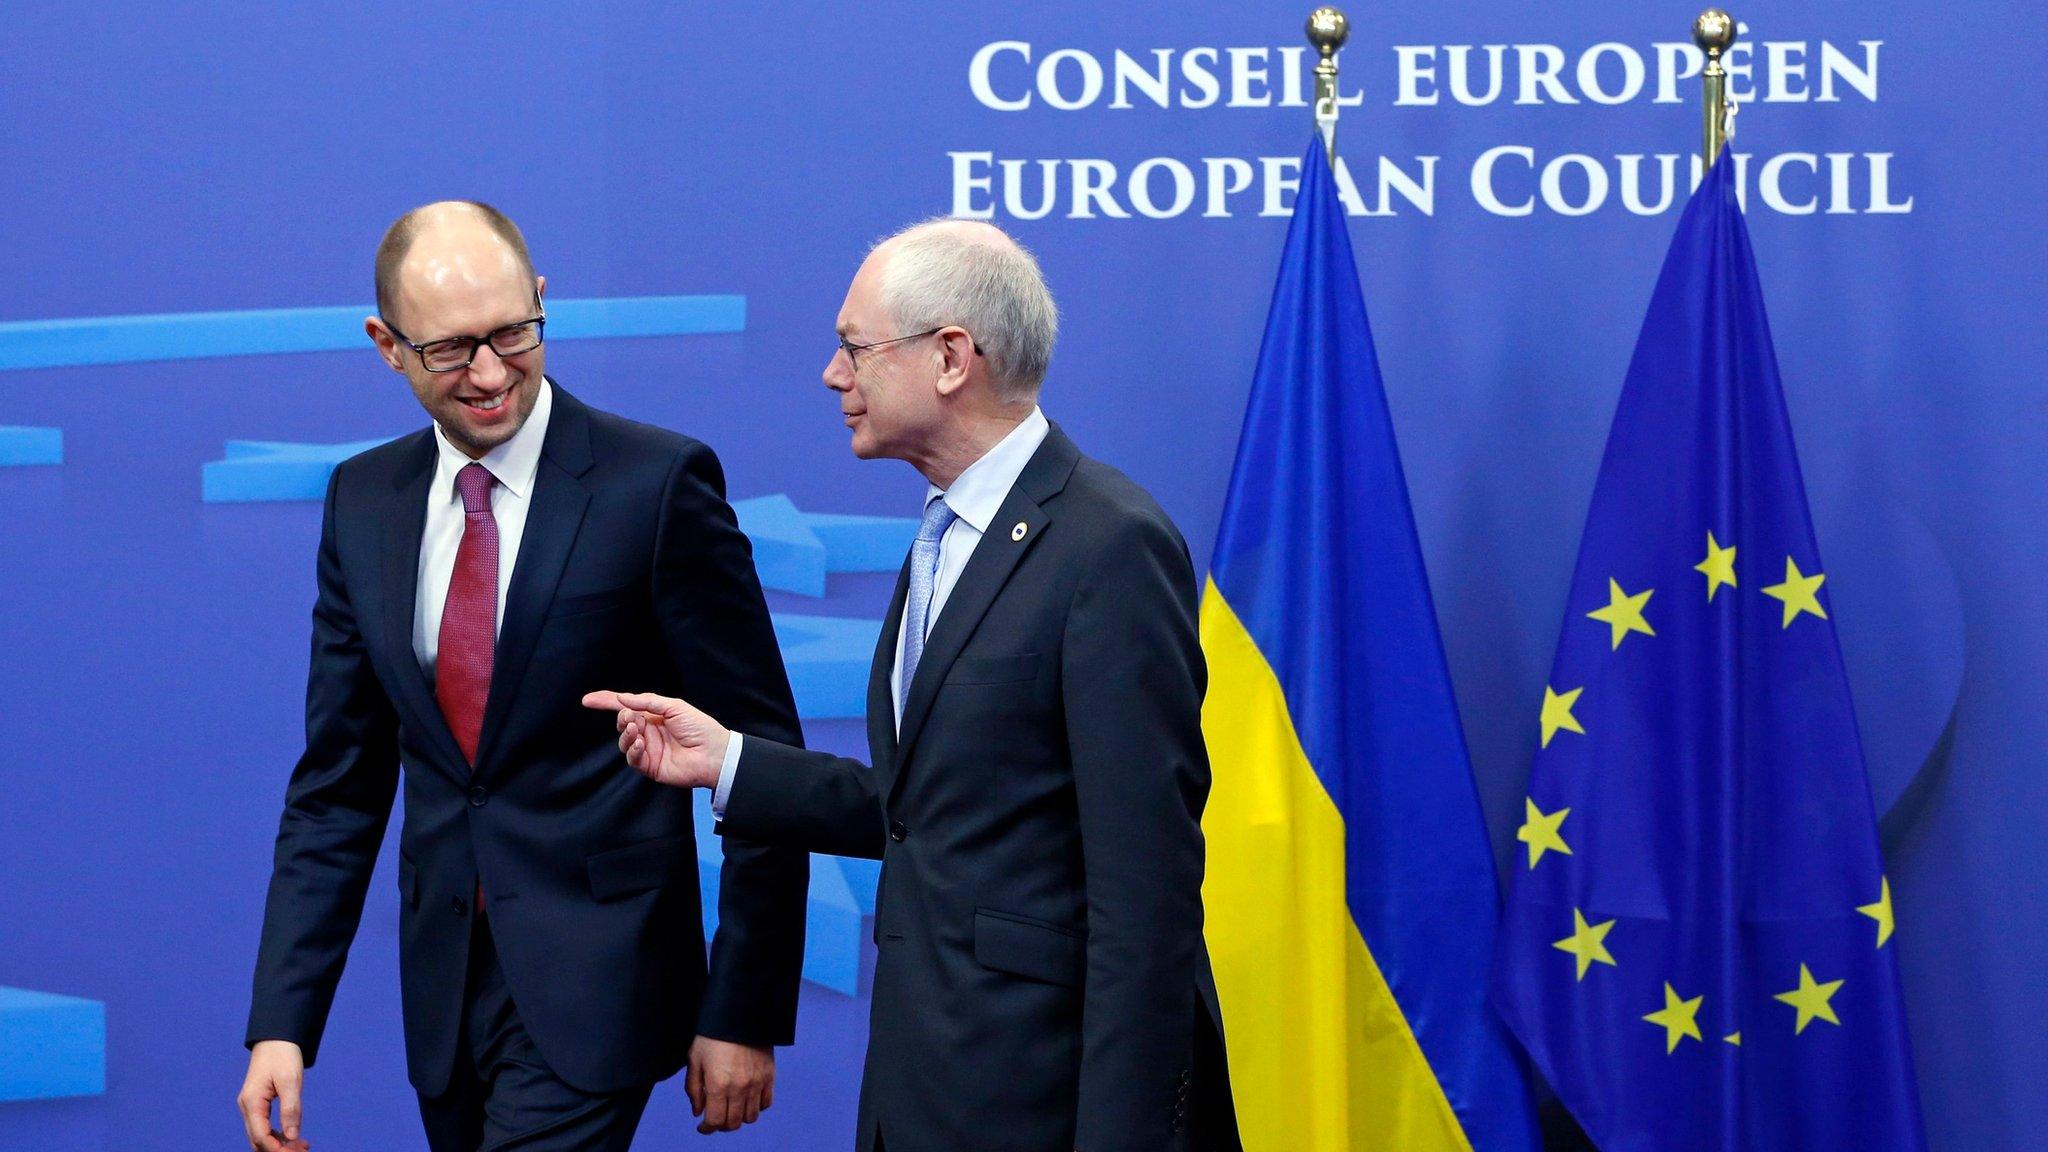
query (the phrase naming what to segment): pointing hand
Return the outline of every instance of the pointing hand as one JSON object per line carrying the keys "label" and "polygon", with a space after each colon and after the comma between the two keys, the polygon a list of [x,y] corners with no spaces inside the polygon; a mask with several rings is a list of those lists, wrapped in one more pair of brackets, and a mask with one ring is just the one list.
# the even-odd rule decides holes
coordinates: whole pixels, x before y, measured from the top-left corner
{"label": "pointing hand", "polygon": [[731,734],[708,716],[681,700],[657,695],[599,691],[586,695],[582,702],[587,708],[615,711],[620,747],[629,765],[656,782],[678,787],[716,787]]}

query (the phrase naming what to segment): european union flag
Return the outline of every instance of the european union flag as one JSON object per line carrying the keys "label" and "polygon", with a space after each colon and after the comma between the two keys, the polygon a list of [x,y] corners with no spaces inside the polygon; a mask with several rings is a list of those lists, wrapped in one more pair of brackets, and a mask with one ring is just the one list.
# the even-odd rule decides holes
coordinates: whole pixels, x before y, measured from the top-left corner
{"label": "european union flag", "polygon": [[1746,227],[1736,201],[1732,162],[1713,166],[1682,215],[1628,371],[1590,510],[1557,653],[1540,710],[1540,734],[1496,969],[1496,1003],[1561,1098],[1601,1150],[1917,1150],[1925,1146],[1891,937],[1894,918],[1865,767]]}
{"label": "european union flag", "polygon": [[1202,717],[1215,781],[1205,811],[1207,936],[1224,1013],[1234,1098],[1246,1152],[1525,1152],[1537,1143],[1525,1067],[1484,994],[1500,905],[1496,873],[1456,708],[1338,191],[1318,136],[1306,154],[1199,622],[1210,677]]}

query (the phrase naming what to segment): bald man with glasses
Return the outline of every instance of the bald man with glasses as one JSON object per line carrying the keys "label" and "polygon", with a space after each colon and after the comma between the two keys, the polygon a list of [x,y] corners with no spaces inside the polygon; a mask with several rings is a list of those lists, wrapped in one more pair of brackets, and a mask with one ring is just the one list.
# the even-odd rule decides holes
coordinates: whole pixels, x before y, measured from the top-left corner
{"label": "bald man with glasses", "polygon": [[[610,723],[578,706],[589,682],[656,680],[796,743],[802,736],[748,545],[725,498],[719,461],[703,443],[589,408],[545,375],[545,289],[515,225],[492,207],[449,201],[408,212],[388,232],[377,258],[378,313],[365,326],[387,366],[405,377],[433,424],[339,465],[326,495],[306,707],[307,744],[285,791],[246,1037],[252,1055],[238,1105],[252,1149],[274,1152],[306,1143],[303,1095],[400,782],[406,794],[397,865],[406,1059],[433,1152],[619,1150],[628,1147],[654,1084],[688,1063],[687,1089],[704,1131],[737,1130],[772,1102],[775,1045],[793,1042],[809,866],[803,851],[725,838],[719,928],[706,960],[692,809],[687,794],[649,782],[624,764]],[[329,1085],[320,1099],[347,1109],[347,1093]]]}

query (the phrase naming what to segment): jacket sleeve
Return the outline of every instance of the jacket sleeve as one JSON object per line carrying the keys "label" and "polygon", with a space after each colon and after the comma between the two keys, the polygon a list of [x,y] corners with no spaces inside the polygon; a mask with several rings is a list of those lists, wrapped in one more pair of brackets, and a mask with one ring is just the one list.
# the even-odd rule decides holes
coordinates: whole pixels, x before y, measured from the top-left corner
{"label": "jacket sleeve", "polygon": [[276,841],[245,1043],[277,1038],[298,1043],[309,1066],[314,1062],[347,952],[358,927],[365,896],[394,799],[399,768],[397,718],[372,669],[338,555],[336,506],[339,470],[328,488],[317,568],[318,583],[306,701],[306,746],[291,775]]}
{"label": "jacket sleeve", "polygon": [[1199,717],[1206,673],[1197,635],[1193,571],[1179,534],[1161,519],[1133,518],[1084,569],[1067,617],[1062,660],[1064,707],[1079,810],[1088,926],[1076,1145],[1085,1152],[1165,1147],[1180,1118],[1182,1084],[1189,1074],[1203,954],[1201,890],[1205,854],[1199,820],[1210,777]]}
{"label": "jacket sleeve", "polygon": [[886,839],[883,801],[875,771],[855,760],[784,745],[749,733],[745,737],[724,812],[723,826],[728,837],[739,835],[754,839],[791,844],[832,855],[881,859]]}
{"label": "jacket sleeve", "polygon": [[[796,709],[747,540],[727,502],[721,465],[710,448],[693,441],[678,457],[665,484],[655,552],[654,609],[685,698],[728,727],[800,748],[802,740]],[[804,946],[809,868],[804,849],[724,836],[718,929],[712,945],[708,983],[700,1009],[698,1032],[707,1037],[762,1046],[793,1043]]]}

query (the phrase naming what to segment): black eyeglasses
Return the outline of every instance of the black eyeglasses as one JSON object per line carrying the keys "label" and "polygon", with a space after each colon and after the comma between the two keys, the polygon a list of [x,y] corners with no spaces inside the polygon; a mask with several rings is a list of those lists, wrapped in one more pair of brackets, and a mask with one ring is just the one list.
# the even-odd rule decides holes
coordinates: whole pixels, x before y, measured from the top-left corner
{"label": "black eyeglasses", "polygon": [[[918,333],[862,344],[851,343],[842,333],[837,340],[839,350],[846,354],[851,370],[858,372],[857,353],[876,348],[931,336],[953,325],[942,325]],[[975,354],[979,356],[983,354],[977,342],[973,346]]]}
{"label": "black eyeglasses", "polygon": [[532,351],[543,343],[545,313],[533,318],[498,328],[483,336],[460,336],[419,344],[413,342],[386,319],[385,324],[396,338],[417,353],[427,371],[437,373],[450,372],[470,367],[479,346],[487,342],[498,356],[505,357]]}

